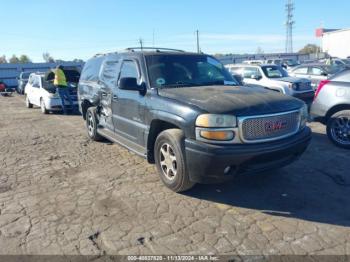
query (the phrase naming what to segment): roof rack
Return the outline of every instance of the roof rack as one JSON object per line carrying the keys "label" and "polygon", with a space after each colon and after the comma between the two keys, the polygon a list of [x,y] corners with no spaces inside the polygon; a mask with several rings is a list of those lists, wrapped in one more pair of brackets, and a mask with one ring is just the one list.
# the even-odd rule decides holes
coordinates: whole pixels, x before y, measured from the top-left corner
{"label": "roof rack", "polygon": [[159,52],[164,52],[165,50],[165,52],[169,51],[180,52],[186,52],[183,50],[167,48],[153,47],[129,47],[131,48],[126,48],[127,51],[134,52],[137,50],[140,51],[144,51],[145,49],[145,51],[149,50]]}

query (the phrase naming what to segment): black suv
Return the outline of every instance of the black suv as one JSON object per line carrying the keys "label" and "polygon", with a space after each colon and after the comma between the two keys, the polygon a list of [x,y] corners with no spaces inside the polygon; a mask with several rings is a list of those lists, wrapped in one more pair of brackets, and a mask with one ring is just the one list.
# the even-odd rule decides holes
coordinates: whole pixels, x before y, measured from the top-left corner
{"label": "black suv", "polygon": [[161,179],[167,187],[176,192],[188,190],[196,183],[209,183],[226,181],[235,175],[263,171],[281,167],[297,159],[306,149],[311,138],[311,130],[306,126],[307,108],[303,101],[279,93],[259,88],[239,86],[221,63],[212,56],[169,49],[151,48],[144,49],[130,48],[124,52],[98,55],[87,61],[82,72],[78,89],[79,107],[86,122],[89,138],[99,141],[102,137],[120,144],[139,155],[144,157],[151,163],[156,163]]}

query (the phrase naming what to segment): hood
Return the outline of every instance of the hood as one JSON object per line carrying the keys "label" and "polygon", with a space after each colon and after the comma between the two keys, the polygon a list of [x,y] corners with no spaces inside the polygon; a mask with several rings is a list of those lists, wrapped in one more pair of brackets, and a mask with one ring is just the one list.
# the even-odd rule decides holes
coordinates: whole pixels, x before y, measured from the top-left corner
{"label": "hood", "polygon": [[284,77],[282,78],[278,78],[273,80],[284,82],[295,83],[304,83],[311,82],[307,79],[295,77]]}
{"label": "hood", "polygon": [[222,114],[233,114],[237,116],[245,116],[261,114],[269,114],[294,110],[300,108],[303,104],[303,102],[299,100],[283,94],[258,87],[242,86],[203,86],[199,87],[169,88],[159,89],[158,93],[161,96],[193,105],[209,113]]}

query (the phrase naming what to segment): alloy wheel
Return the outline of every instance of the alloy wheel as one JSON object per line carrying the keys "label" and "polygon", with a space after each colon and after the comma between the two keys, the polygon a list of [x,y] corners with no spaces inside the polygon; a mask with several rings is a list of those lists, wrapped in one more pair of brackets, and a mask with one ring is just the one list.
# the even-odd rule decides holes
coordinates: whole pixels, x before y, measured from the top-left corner
{"label": "alloy wheel", "polygon": [[91,137],[93,136],[94,132],[94,126],[95,128],[93,116],[89,111],[87,122],[88,132]]}
{"label": "alloy wheel", "polygon": [[160,156],[160,164],[163,175],[169,180],[174,180],[176,176],[177,172],[177,161],[176,157],[175,152],[171,146],[167,143],[164,143],[161,147],[159,152]]}
{"label": "alloy wheel", "polygon": [[339,117],[333,120],[332,122],[331,129],[331,134],[334,140],[339,143],[343,145],[350,145],[350,119],[346,117]]}

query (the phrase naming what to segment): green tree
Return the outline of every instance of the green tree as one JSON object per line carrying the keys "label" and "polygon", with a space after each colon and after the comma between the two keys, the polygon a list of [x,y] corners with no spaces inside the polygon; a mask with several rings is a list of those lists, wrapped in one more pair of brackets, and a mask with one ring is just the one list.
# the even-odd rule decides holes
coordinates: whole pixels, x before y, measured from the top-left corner
{"label": "green tree", "polygon": [[21,55],[19,59],[20,63],[31,63],[32,62],[30,58],[26,55]]}
{"label": "green tree", "polygon": [[43,54],[43,58],[45,62],[50,63],[54,63],[55,61],[55,60],[48,52],[44,52]]}
{"label": "green tree", "polygon": [[5,55],[1,55],[3,56],[0,56],[0,64],[4,64],[7,63],[7,60]]}
{"label": "green tree", "polygon": [[320,47],[314,44],[307,44],[307,45],[303,47],[303,48],[298,51],[298,53],[303,54],[312,54],[319,53],[320,51]]}
{"label": "green tree", "polygon": [[17,63],[15,64],[19,63],[20,63],[20,62],[19,58],[15,55],[11,55],[13,56],[9,59],[9,63]]}

